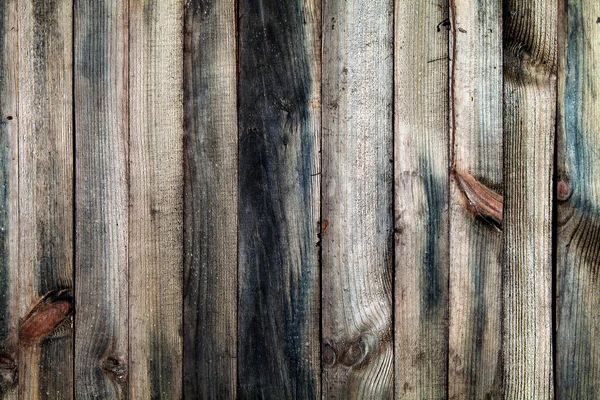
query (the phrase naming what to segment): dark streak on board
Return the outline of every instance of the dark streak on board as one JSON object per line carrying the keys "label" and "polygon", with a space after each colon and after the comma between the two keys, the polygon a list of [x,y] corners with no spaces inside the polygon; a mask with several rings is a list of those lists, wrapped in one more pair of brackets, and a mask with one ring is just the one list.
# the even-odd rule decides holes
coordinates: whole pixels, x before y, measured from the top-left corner
{"label": "dark streak on board", "polygon": [[174,381],[177,377],[173,376],[171,365],[172,364],[170,347],[168,341],[161,338],[163,334],[160,330],[151,332],[150,341],[150,354],[148,360],[148,372],[150,388],[149,397],[154,400],[157,399],[169,398],[169,394]]}
{"label": "dark streak on board", "polygon": [[[3,117],[0,121],[0,352],[4,350],[9,333],[9,323],[11,310],[9,308],[9,268],[8,218],[9,206],[8,200],[9,186],[10,139],[8,135],[10,134],[8,127],[9,122],[5,122]],[[8,12],[7,7],[12,6],[11,2],[3,2],[0,6],[0,91],[7,85],[5,73],[5,52],[3,51],[5,40],[5,23]],[[3,109],[4,103],[0,98],[0,116],[4,116],[7,110]],[[3,387],[0,375],[0,395],[2,395]]]}

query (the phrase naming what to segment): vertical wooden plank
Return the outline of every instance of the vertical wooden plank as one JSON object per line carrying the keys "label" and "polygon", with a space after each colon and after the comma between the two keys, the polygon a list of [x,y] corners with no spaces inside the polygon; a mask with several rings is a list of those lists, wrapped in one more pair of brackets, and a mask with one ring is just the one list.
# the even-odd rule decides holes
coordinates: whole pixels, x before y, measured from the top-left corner
{"label": "vertical wooden plank", "polygon": [[352,2],[330,1],[325,3],[323,21],[323,175],[322,291],[323,365],[323,392],[325,398],[391,398],[393,394],[394,359],[392,314],[393,268],[392,232],[393,180],[393,0],[375,0],[368,2]]}
{"label": "vertical wooden plank", "polygon": [[[499,398],[502,394],[501,314],[502,304],[501,196],[503,183],[502,118],[503,87],[502,82],[502,0],[471,1],[467,0],[454,0],[451,4],[451,128],[451,166],[453,170],[450,189],[449,328],[449,399]],[[493,208],[487,208],[490,197],[495,203]],[[487,190],[492,190],[497,196],[488,195]]]}
{"label": "vertical wooden plank", "polygon": [[320,353],[319,330],[320,300],[318,252],[320,171],[319,166],[320,122],[320,0],[281,1],[277,0],[244,0],[239,2],[239,105],[238,116],[239,138],[239,189],[238,204],[239,226],[239,272],[238,359],[239,394],[240,398],[320,398]]}
{"label": "vertical wooden plank", "polygon": [[395,301],[396,397],[414,399],[445,399],[447,395],[448,299],[448,152],[449,80],[448,3],[412,1],[396,1],[395,34],[395,231],[396,265]]}
{"label": "vertical wooden plank", "polygon": [[130,239],[129,246],[130,317],[129,321],[130,375],[129,385],[131,398],[154,398],[179,399],[182,394],[182,318],[183,218],[182,214],[183,202],[183,6],[183,0],[130,0]]}
{"label": "vertical wooden plank", "polygon": [[598,129],[600,118],[600,101],[597,97],[600,81],[598,66],[600,62],[600,50],[597,45],[600,38],[600,3],[592,0],[569,0],[561,3],[565,8],[562,15],[561,46],[559,70],[559,112],[556,197],[557,201],[557,246],[556,250],[557,276],[556,316],[557,324],[556,351],[556,397],[562,399],[591,399],[600,397],[600,342],[600,279],[600,133]]}
{"label": "vertical wooden plank", "polygon": [[77,398],[126,398],[127,389],[128,319],[127,291],[128,245],[128,14],[128,1],[96,0],[75,0],[75,95],[76,161],[76,286],[77,314],[75,320],[75,394]]}
{"label": "vertical wooden plank", "polygon": [[8,0],[0,3],[0,398],[7,400],[18,398],[17,376],[19,303],[18,305],[18,271],[19,267],[18,252],[18,239],[19,235],[18,216],[18,147],[17,79],[18,65],[17,0]]}
{"label": "vertical wooden plank", "polygon": [[52,398],[73,398],[73,344],[71,295],[73,287],[73,151],[72,50],[72,0],[19,0],[19,225],[25,228],[20,230],[19,247],[20,316],[23,320],[20,331],[19,375],[20,397],[25,399]]}
{"label": "vertical wooden plank", "polygon": [[504,11],[504,116],[504,190],[503,249],[505,264],[503,278],[504,318],[503,329],[504,381],[506,397],[512,399],[553,398],[552,343],[552,262],[551,258],[552,210],[551,200],[556,98],[557,40],[557,1],[523,0],[506,0]]}
{"label": "vertical wooden plank", "polygon": [[235,398],[237,385],[237,186],[237,155],[238,147],[236,98],[237,94],[236,45],[236,23],[235,0],[193,0],[185,4],[184,68],[185,183],[184,190],[184,319],[183,363],[184,397],[189,398]]}

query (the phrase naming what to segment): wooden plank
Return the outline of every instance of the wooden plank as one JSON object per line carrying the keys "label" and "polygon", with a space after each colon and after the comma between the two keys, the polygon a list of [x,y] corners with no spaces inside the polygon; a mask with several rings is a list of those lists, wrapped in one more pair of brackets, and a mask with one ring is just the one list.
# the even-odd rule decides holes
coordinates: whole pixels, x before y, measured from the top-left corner
{"label": "wooden plank", "polygon": [[18,323],[19,317],[18,290],[19,286],[18,277],[19,262],[18,257],[18,239],[19,235],[18,216],[18,141],[17,85],[18,57],[12,55],[18,54],[17,20],[17,0],[8,0],[0,4],[0,398],[7,400],[18,398],[17,374],[18,346]]}
{"label": "wooden plank", "polygon": [[182,395],[182,333],[183,199],[183,0],[131,0],[130,5],[130,150],[129,295],[130,317],[129,321],[130,367],[129,398],[156,398],[179,399]]}
{"label": "wooden plank", "polygon": [[88,1],[75,0],[75,87],[76,165],[76,284],[77,314],[75,320],[75,394],[77,398],[125,398],[127,391],[128,335],[128,284],[127,279],[128,257],[128,79],[128,1]]}
{"label": "wooden plank", "polygon": [[487,0],[476,2],[465,0],[454,0],[451,5],[451,130],[451,166],[453,171],[450,189],[449,328],[449,399],[470,399],[500,398],[502,394],[501,312],[502,308],[502,260],[501,209],[500,218],[485,210],[486,203],[483,189],[479,192],[468,181],[470,177],[499,194],[503,193],[502,108],[503,95],[502,76],[502,2],[498,0]]}
{"label": "wooden plank", "polygon": [[20,230],[19,245],[19,288],[20,317],[24,320],[20,331],[19,377],[20,397],[25,399],[52,398],[73,398],[73,340],[71,295],[73,288],[73,126],[72,75],[72,0],[41,1],[37,0],[20,0],[18,6],[19,59],[19,225],[25,228]]}
{"label": "wooden plank", "polygon": [[235,0],[193,0],[186,3],[185,15],[184,58],[185,153],[184,220],[184,332],[183,389],[185,398],[236,398],[237,376],[237,186],[237,154],[238,148],[236,100],[237,93],[236,44],[235,28],[236,24]]}
{"label": "wooden plank", "polygon": [[393,201],[393,0],[375,0],[368,2],[325,2],[323,19],[323,116],[322,163],[323,167],[322,204],[323,221],[322,244],[322,290],[323,367],[323,392],[325,398],[389,398],[393,396],[394,357],[392,314],[393,271],[392,215]]}
{"label": "wooden plank", "polygon": [[395,34],[395,241],[396,256],[395,305],[396,398],[419,399],[424,398],[445,399],[447,394],[448,300],[448,177],[449,57],[448,12],[447,3],[412,1],[396,1]]}
{"label": "wooden plank", "polygon": [[320,398],[320,352],[319,329],[320,301],[318,250],[320,173],[319,166],[320,122],[320,0],[305,0],[286,2],[275,0],[247,0],[239,2],[239,104],[238,115],[239,137],[239,194],[238,198],[239,238],[238,384],[240,398]]}
{"label": "wooden plank", "polygon": [[557,271],[556,320],[556,397],[562,399],[589,399],[600,398],[600,346],[597,339],[600,334],[600,282],[598,278],[600,267],[600,134],[597,129],[600,118],[600,101],[595,97],[600,84],[600,77],[597,66],[600,61],[600,50],[596,47],[600,36],[599,26],[600,4],[592,0],[569,0],[564,2],[565,12],[561,17],[564,29],[560,42],[561,48],[559,64],[559,102],[556,197],[557,201],[557,229],[556,265]]}
{"label": "wooden plank", "polygon": [[557,3],[537,0],[507,0],[504,10],[504,112],[504,185],[503,254],[505,264],[503,278],[504,315],[503,332],[503,351],[505,396],[512,399],[553,398],[552,343],[552,211],[551,194],[552,184],[556,97],[557,41]]}

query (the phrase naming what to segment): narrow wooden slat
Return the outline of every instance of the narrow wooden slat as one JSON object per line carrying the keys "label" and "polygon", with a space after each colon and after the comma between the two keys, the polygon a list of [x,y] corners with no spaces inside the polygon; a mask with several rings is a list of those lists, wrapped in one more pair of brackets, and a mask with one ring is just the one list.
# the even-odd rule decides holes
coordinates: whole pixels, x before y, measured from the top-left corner
{"label": "narrow wooden slat", "polygon": [[237,264],[237,152],[236,73],[235,0],[193,0],[186,3],[185,16],[184,78],[185,174],[184,201],[184,311],[183,373],[185,398],[235,398],[237,383]]}
{"label": "narrow wooden slat", "polygon": [[76,189],[76,288],[77,310],[75,321],[75,396],[82,399],[103,398],[125,398],[127,393],[128,313],[127,297],[128,237],[128,50],[128,1],[98,0],[76,0],[74,17],[75,29],[75,67]]}
{"label": "narrow wooden slat", "polygon": [[502,306],[501,202],[497,208],[500,213],[486,212],[485,199],[476,196],[477,189],[467,189],[464,183],[465,177],[471,177],[492,191],[501,194],[503,185],[502,116],[503,89],[502,82],[502,0],[471,1],[467,0],[453,0],[451,11],[451,135],[453,179],[450,188],[450,259],[449,311],[450,315],[449,338],[449,399],[476,399],[499,398],[502,394],[501,314]]}
{"label": "narrow wooden slat", "polygon": [[412,1],[396,1],[395,36],[395,232],[396,266],[395,301],[396,397],[410,399],[445,399],[447,395],[448,299],[448,166],[449,66],[448,3]]}
{"label": "narrow wooden slat", "polygon": [[561,44],[559,71],[559,112],[556,198],[558,202],[557,215],[557,246],[556,250],[557,276],[556,316],[557,324],[556,351],[556,397],[562,399],[595,399],[600,397],[600,307],[600,135],[598,128],[600,120],[600,102],[596,94],[600,86],[600,74],[598,70],[600,55],[598,44],[600,37],[600,4],[593,0],[569,0],[561,3],[565,6],[565,13],[561,15],[564,28]]}
{"label": "narrow wooden slat", "polygon": [[325,398],[391,398],[393,394],[394,358],[392,313],[393,223],[392,219],[393,197],[393,18],[393,0],[374,0],[367,2],[328,1],[324,3],[323,28],[323,176],[322,289],[323,367],[323,392]]}
{"label": "narrow wooden slat", "polygon": [[[37,0],[20,0],[18,6],[19,66],[19,226],[24,228],[20,230],[19,247],[19,316],[28,322],[29,328],[21,333],[21,341],[19,359],[19,375],[20,399],[56,398],[67,399],[73,397],[73,346],[71,293],[73,289],[73,158],[72,43],[72,0],[41,1]],[[59,318],[47,319],[48,314]]]}
{"label": "narrow wooden slat", "polygon": [[238,115],[239,137],[239,194],[238,198],[239,248],[238,368],[240,398],[320,398],[319,285],[318,243],[319,223],[320,66],[320,0],[285,1],[273,0],[241,0],[239,4],[239,104]]}
{"label": "narrow wooden slat", "polygon": [[129,396],[134,399],[151,398],[179,399],[182,394],[182,337],[183,197],[183,11],[183,0],[130,0],[130,191],[129,250],[129,339],[130,349]]}
{"label": "narrow wooden slat", "polygon": [[18,56],[17,17],[17,0],[8,0],[0,3],[0,398],[6,400],[18,398],[17,373],[18,347],[18,323],[19,317],[18,290],[19,286],[18,277],[18,239],[19,235],[18,216],[18,147],[17,78]]}
{"label": "narrow wooden slat", "polygon": [[506,399],[553,399],[552,343],[552,300],[551,295],[552,265],[551,254],[552,208],[551,199],[556,98],[557,42],[557,1],[525,0],[507,0],[504,6],[503,58],[504,62],[504,189],[503,250],[505,263],[503,277],[504,319],[503,326],[504,382]]}

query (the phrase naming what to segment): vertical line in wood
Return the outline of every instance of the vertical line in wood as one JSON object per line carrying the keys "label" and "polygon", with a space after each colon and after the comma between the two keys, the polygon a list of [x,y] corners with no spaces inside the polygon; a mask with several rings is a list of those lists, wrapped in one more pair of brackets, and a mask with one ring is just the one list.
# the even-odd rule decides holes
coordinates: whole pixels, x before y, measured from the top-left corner
{"label": "vertical line in wood", "polygon": [[439,399],[447,397],[448,301],[448,208],[449,100],[449,38],[448,3],[412,1],[396,1],[395,34],[395,161],[395,239],[396,261],[395,305],[396,398],[432,398]]}
{"label": "vertical line in wood", "polygon": [[323,28],[323,76],[322,203],[323,216],[322,249],[323,287],[322,294],[323,314],[323,393],[325,398],[391,398],[394,393],[394,331],[392,314],[393,270],[393,87],[393,20],[394,2],[390,0],[376,0],[367,2],[328,1],[324,3]]}
{"label": "vertical line in wood", "polygon": [[129,297],[130,367],[129,394],[131,398],[162,398],[177,399],[182,397],[182,330],[183,204],[183,0],[130,0],[130,142]]}
{"label": "vertical line in wood", "polygon": [[127,397],[128,333],[128,273],[128,117],[128,2],[121,0],[75,0],[75,66],[76,222],[76,288],[77,310],[75,321],[75,394],[77,398],[104,398],[123,399]]}
{"label": "vertical line in wood", "polygon": [[320,298],[318,250],[320,187],[319,155],[320,132],[320,48],[321,4],[319,0],[281,1],[277,0],[241,0],[239,4],[239,104],[238,115],[239,137],[239,186],[238,205],[239,227],[239,282],[238,347],[239,397],[244,398],[320,398],[320,347],[319,332]]}
{"label": "vertical line in wood", "polygon": [[[20,230],[19,245],[19,314],[22,319],[20,333],[19,375],[20,397],[25,399],[52,398],[73,398],[73,370],[72,294],[73,286],[73,182],[72,17],[72,0],[19,0],[19,38],[19,225],[25,228]],[[46,315],[54,315],[53,319],[45,319]]]}
{"label": "vertical line in wood", "polygon": [[237,162],[238,144],[236,98],[236,17],[234,0],[192,0],[185,4],[184,64],[184,153],[184,285],[183,289],[184,325],[183,393],[186,398],[236,398],[237,380],[237,200],[238,193]]}

